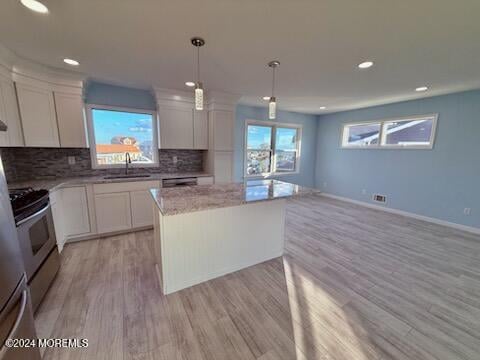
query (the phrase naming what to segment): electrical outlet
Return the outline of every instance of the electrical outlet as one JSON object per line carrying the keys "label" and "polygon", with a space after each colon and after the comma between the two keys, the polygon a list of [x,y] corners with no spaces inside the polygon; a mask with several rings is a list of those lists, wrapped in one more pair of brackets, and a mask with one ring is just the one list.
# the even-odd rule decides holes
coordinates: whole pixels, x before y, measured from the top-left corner
{"label": "electrical outlet", "polygon": [[469,216],[471,212],[471,208],[464,208],[464,215]]}
{"label": "electrical outlet", "polygon": [[172,159],[174,165],[176,165],[178,162],[178,157],[177,156],[173,156]]}
{"label": "electrical outlet", "polygon": [[367,192],[366,191],[366,189],[362,189],[362,193],[364,196]]}
{"label": "electrical outlet", "polygon": [[76,162],[75,156],[68,156],[67,158],[69,166],[70,165],[74,165]]}

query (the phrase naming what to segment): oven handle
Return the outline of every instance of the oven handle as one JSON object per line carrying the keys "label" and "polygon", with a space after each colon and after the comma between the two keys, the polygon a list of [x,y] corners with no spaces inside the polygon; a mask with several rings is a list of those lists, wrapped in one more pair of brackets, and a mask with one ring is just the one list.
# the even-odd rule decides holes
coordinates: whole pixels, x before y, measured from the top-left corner
{"label": "oven handle", "polygon": [[50,204],[49,204],[42,209],[35,213],[24,219],[23,219],[17,223],[17,226],[19,226],[40,215],[47,211],[50,207]]}

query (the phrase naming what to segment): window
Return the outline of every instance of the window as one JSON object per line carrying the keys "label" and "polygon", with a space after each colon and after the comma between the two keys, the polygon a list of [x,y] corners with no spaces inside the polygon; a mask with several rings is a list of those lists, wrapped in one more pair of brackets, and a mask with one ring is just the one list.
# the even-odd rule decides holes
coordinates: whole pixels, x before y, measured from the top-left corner
{"label": "window", "polygon": [[369,122],[350,124],[345,124],[343,128],[342,143],[342,147],[347,148],[370,148],[374,149],[385,148],[403,148],[420,149],[424,148],[431,149],[433,146],[438,114],[424,116]]}
{"label": "window", "polygon": [[246,162],[245,176],[256,176],[270,174],[283,174],[297,172],[298,168],[301,128],[295,125],[278,124],[269,122],[258,122],[248,121],[246,128]]}
{"label": "window", "polygon": [[343,146],[370,146],[372,145],[377,146],[379,142],[381,123],[366,123],[365,124],[361,124],[345,125],[344,130]]}
{"label": "window", "polygon": [[109,107],[93,105],[88,105],[88,111],[90,147],[92,158],[92,164],[94,168],[124,167],[128,152],[131,159],[131,166],[141,167],[156,166],[158,163],[158,152],[156,130],[155,113],[149,111]]}

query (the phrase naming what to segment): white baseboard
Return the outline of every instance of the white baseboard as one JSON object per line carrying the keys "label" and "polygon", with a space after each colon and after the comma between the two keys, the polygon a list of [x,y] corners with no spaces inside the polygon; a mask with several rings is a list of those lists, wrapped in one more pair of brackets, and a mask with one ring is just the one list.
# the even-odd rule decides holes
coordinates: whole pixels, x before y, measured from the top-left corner
{"label": "white baseboard", "polygon": [[326,197],[355,204],[366,207],[391,213],[424,221],[464,231],[475,234],[480,235],[480,228],[473,227],[469,226],[446,221],[439,219],[417,214],[405,211],[378,205],[356,200],[323,192],[319,195]]}

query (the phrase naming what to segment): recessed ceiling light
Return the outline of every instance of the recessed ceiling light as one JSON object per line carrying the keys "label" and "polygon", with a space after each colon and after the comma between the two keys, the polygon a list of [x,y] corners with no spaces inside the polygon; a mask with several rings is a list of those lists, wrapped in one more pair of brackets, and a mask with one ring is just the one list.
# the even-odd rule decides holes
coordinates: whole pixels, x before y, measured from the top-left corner
{"label": "recessed ceiling light", "polygon": [[373,62],[371,61],[367,61],[360,63],[358,66],[358,68],[362,69],[366,69],[371,67],[372,65],[373,67]]}
{"label": "recessed ceiling light", "polygon": [[325,110],[326,108],[326,106],[322,106],[318,108],[321,110]]}
{"label": "recessed ceiling light", "polygon": [[418,87],[414,90],[418,92],[423,92],[428,90],[428,87],[426,86],[420,86],[422,87]]}
{"label": "recessed ceiling light", "polygon": [[186,81],[188,82],[185,82],[185,85],[189,87],[194,87],[195,85],[195,83],[190,81]]}
{"label": "recessed ceiling light", "polygon": [[33,11],[44,14],[47,14],[49,11],[47,7],[43,4],[40,2],[36,0],[21,0],[21,3],[26,7]]}
{"label": "recessed ceiling light", "polygon": [[270,100],[270,96],[265,96],[264,95],[263,100],[267,101]]}
{"label": "recessed ceiling light", "polygon": [[63,61],[67,64],[73,66],[79,66],[79,62],[75,60],[67,58],[66,57]]}

